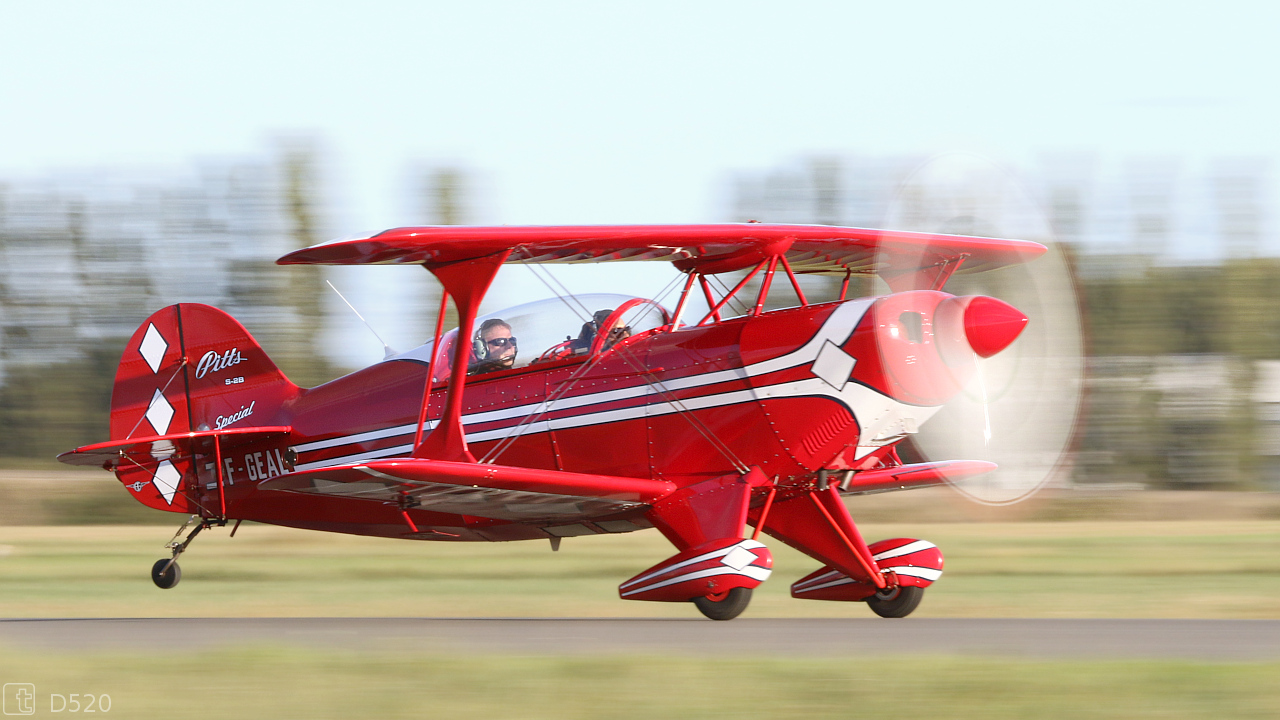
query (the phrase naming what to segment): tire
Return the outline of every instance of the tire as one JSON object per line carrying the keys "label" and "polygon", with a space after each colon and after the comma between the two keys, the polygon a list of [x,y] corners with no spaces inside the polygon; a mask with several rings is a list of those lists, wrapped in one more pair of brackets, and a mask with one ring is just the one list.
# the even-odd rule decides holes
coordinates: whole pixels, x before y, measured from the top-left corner
{"label": "tire", "polygon": [[752,595],[752,588],[734,588],[728,592],[725,598],[718,601],[708,597],[693,598],[693,602],[704,616],[713,620],[722,621],[734,619],[746,609],[750,602]]}
{"label": "tire", "polygon": [[923,597],[924,589],[916,586],[900,586],[885,591],[881,591],[865,600],[872,610],[881,617],[888,618],[903,618],[911,614],[919,605]]}
{"label": "tire", "polygon": [[151,577],[156,586],[162,589],[170,589],[176,586],[179,582],[181,578],[181,571],[177,562],[173,562],[169,567],[167,571],[162,572],[166,564],[170,562],[168,559],[162,559],[153,564],[151,572]]}

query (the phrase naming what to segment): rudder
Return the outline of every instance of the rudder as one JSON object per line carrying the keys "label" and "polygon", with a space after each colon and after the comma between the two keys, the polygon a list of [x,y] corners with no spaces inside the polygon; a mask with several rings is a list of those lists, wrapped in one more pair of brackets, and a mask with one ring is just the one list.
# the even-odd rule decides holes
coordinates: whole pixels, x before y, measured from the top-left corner
{"label": "rudder", "polygon": [[[110,433],[111,440],[199,431],[289,424],[283,420],[285,405],[299,393],[299,388],[287,379],[238,320],[209,305],[183,303],[161,309],[144,321],[127,343],[117,373],[111,402]],[[193,459],[173,458],[165,468],[120,465],[116,475],[145,505],[178,512],[195,512],[180,490],[182,483],[197,477]],[[154,493],[141,490],[154,484]]]}

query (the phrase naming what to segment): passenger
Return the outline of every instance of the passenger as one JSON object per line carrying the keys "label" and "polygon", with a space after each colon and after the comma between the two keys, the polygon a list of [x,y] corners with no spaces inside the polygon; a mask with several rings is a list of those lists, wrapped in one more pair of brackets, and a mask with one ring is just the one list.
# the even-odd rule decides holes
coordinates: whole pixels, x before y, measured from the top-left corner
{"label": "passenger", "polygon": [[619,342],[631,336],[631,330],[630,326],[625,325],[623,320],[620,316],[613,324],[609,331],[602,349],[606,349],[610,348]]}
{"label": "passenger", "polygon": [[515,363],[517,352],[517,340],[512,334],[510,325],[500,319],[494,318],[484,322],[476,333],[473,343],[473,362],[468,369],[468,374],[473,375],[511,368]]}
{"label": "passenger", "polygon": [[[585,352],[590,349],[595,339],[614,310],[610,309],[604,309],[594,313],[590,322],[584,323],[577,339],[570,342],[571,347],[575,353],[580,352]],[[620,316],[608,331],[601,350],[606,349],[631,336],[631,328],[625,325]]]}
{"label": "passenger", "polygon": [[570,347],[574,354],[589,351],[601,326],[613,312],[610,308],[594,312],[591,320],[583,324],[577,339],[571,341]]}

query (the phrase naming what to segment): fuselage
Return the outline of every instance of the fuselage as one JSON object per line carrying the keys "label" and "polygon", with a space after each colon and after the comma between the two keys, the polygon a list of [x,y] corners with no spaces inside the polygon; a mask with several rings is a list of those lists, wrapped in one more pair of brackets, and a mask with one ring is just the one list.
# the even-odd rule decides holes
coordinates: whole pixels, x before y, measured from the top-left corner
{"label": "fuselage", "polygon": [[[480,462],[574,472],[667,480],[680,487],[753,467],[784,481],[809,476],[821,469],[841,470],[873,467],[891,446],[927,419],[936,406],[893,399],[894,379],[884,372],[881,346],[890,335],[918,345],[873,310],[884,297],[792,308],[678,329],[660,328],[637,335],[607,350],[472,376],[464,387],[463,420],[469,449]],[[278,417],[253,419],[294,428],[286,446],[249,447],[224,460],[228,514],[252,520],[363,534],[404,536],[404,526],[397,509],[369,501],[355,514],[350,503],[298,495],[256,490],[256,482],[288,472],[407,455],[412,451],[427,370],[423,359],[392,359],[300,393],[279,407]],[[519,524],[416,510],[420,526],[451,529],[439,539],[490,540],[547,536],[541,530]],[[443,410],[447,385],[441,381],[431,389],[427,433]],[[615,531],[648,527],[641,517],[612,524]],[[916,293],[934,307],[946,294]]]}

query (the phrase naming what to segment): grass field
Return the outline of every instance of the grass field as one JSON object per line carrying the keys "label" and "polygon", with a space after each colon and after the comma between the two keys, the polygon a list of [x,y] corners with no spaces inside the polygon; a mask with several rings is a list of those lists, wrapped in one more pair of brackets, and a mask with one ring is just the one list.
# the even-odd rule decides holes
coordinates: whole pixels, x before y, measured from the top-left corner
{"label": "grass field", "polygon": [[[0,617],[321,616],[535,617],[689,617],[694,611],[689,605],[619,601],[616,585],[673,552],[657,531],[566,539],[556,554],[547,543],[455,544],[363,538],[247,524],[231,539],[226,528],[204,532],[182,558],[183,580],[175,590],[163,591],[152,586],[148,573],[172,530],[155,526],[0,526]],[[902,536],[925,538],[939,544],[946,556],[946,575],[927,592],[919,617],[1111,617],[1280,618],[1280,520],[1224,521],[878,524],[863,527],[868,539]],[[868,615],[864,605],[793,600],[788,585],[817,567],[816,562],[774,541],[775,575],[756,591],[749,617],[843,617]]]}
{"label": "grass field", "polygon": [[[275,616],[689,616],[688,606],[619,601],[617,584],[673,553],[657,532],[566,539],[560,553],[550,553],[547,543],[448,544],[360,538],[245,524],[233,540],[223,528],[202,534],[182,561],[184,581],[171,592],[152,587],[147,572],[182,517],[141,507],[109,473],[93,470],[0,470],[0,617]],[[849,503],[868,540],[899,536],[921,537],[938,543],[947,558],[946,575],[929,590],[919,615],[939,617],[1139,617],[1280,618],[1280,493],[1056,491],[1011,508],[985,508],[962,501],[946,487],[853,498]],[[868,613],[864,606],[791,600],[788,585],[818,565],[774,540],[775,575],[757,591],[748,615],[759,617],[841,617]]]}
{"label": "grass field", "polygon": [[714,661],[681,657],[443,657],[411,653],[331,653],[284,648],[242,648],[180,654],[0,655],[0,677],[35,684],[37,717],[48,716],[53,694],[109,696],[109,717],[142,718],[232,717],[241,718],[384,718],[463,717],[586,719],[615,718],[830,718],[877,717],[982,719],[1151,718],[1271,719],[1280,716],[1279,663],[1221,664],[1181,662],[1033,662],[1004,659],[894,657],[803,660],[728,658]]}
{"label": "grass field", "polygon": [[[1280,718],[1280,663],[1098,660],[1041,661],[1011,658],[893,656],[808,659],[771,657],[595,656],[447,655],[409,650],[358,651],[262,644],[181,651],[65,651],[0,648],[0,681],[35,684],[38,717],[53,714],[52,694],[110,696],[110,717],[179,718],[221,714],[244,718],[400,718],[432,716],[539,718],[841,718],[871,716],[966,718]],[[0,525],[0,617],[347,616],[510,617],[697,617],[689,605],[620,601],[618,583],[673,552],[657,532],[570,539],[554,554],[545,543],[447,544],[350,537],[247,524],[231,539],[226,528],[204,533],[183,558],[184,582],[169,592],[153,587],[147,573],[172,533],[174,516],[157,515],[171,525]],[[1115,520],[956,522],[944,505],[871,507],[871,517],[944,517],[952,522],[864,524],[866,537],[918,536],[937,542],[947,556],[947,574],[929,590],[919,617],[1127,617],[1280,618],[1280,521],[1267,511],[1167,498],[1157,517],[1209,516],[1221,519],[1150,520],[1150,504],[1120,506],[1085,498],[1070,506],[1044,504],[1023,517],[1096,516]],[[791,600],[787,587],[817,563],[773,541],[775,576],[758,589],[748,617],[866,617],[863,605]],[[85,520],[96,509],[69,491],[44,504],[42,512]],[[8,518],[31,521],[10,505]]]}

